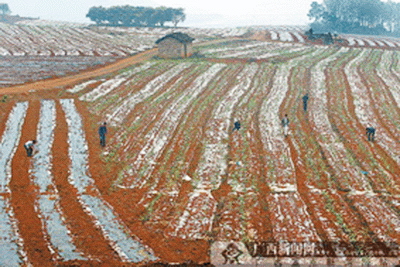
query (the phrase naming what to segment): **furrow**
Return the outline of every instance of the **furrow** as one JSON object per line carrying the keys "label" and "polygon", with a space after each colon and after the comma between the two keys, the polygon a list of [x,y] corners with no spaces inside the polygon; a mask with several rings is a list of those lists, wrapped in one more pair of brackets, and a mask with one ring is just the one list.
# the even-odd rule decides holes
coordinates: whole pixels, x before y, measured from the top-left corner
{"label": "furrow", "polygon": [[0,147],[0,169],[4,171],[0,171],[0,222],[0,266],[20,266],[27,262],[26,252],[24,250],[24,242],[19,233],[18,226],[10,200],[10,191],[9,183],[12,175],[11,170],[11,161],[15,153],[21,134],[21,129],[27,112],[28,102],[16,103],[10,114],[6,123],[6,127],[1,140]]}
{"label": "furrow", "polygon": [[206,72],[199,76],[187,90],[177,99],[171,104],[168,110],[164,112],[163,116],[155,125],[152,129],[145,137],[147,141],[146,145],[142,148],[136,160],[131,165],[133,170],[141,175],[134,182],[131,187],[143,187],[147,180],[149,175],[154,168],[154,164],[165,146],[168,142],[176,128],[178,124],[176,123],[182,116],[185,111],[192,102],[207,86],[212,79],[212,78],[227,65],[221,64],[215,64],[209,68]]}
{"label": "furrow", "polygon": [[52,155],[51,151],[54,139],[54,133],[56,122],[56,109],[54,100],[43,100],[41,103],[41,109],[37,137],[38,142],[37,146],[37,152],[33,157],[33,165],[30,172],[34,182],[37,186],[38,190],[38,206],[41,213],[41,218],[46,228],[44,231],[49,237],[51,249],[58,253],[62,260],[84,260],[85,258],[81,256],[81,253],[77,252],[69,231],[64,222],[63,215],[59,206],[59,195],[53,182],[52,165]]}
{"label": "furrow", "polygon": [[68,127],[69,156],[71,161],[69,181],[78,191],[81,204],[93,217],[96,223],[102,230],[104,234],[109,240],[111,244],[122,260],[130,262],[152,261],[156,259],[152,252],[137,241],[130,232],[130,231],[118,217],[115,213],[110,205],[102,199],[98,190],[88,172],[88,149],[83,128],[82,120],[75,106],[73,99],[62,99],[60,102],[66,115]]}
{"label": "furrow", "polygon": [[[212,118],[211,118],[203,139],[204,146],[199,163],[194,174],[194,189],[190,196],[189,201],[185,210],[179,219],[171,224],[167,232],[172,235],[177,236],[186,236],[190,238],[197,238],[199,235],[194,233],[194,229],[204,229],[203,234],[211,229],[217,202],[211,194],[210,190],[214,190],[220,188],[222,176],[226,174],[227,168],[226,156],[228,155],[228,144],[222,141],[228,138],[227,133],[230,131],[231,125],[230,119],[234,108],[240,100],[242,96],[250,90],[251,82],[258,69],[258,65],[250,64],[237,77],[238,82],[227,94],[222,100],[220,105],[216,109]],[[197,214],[192,213],[193,209],[198,210]]]}

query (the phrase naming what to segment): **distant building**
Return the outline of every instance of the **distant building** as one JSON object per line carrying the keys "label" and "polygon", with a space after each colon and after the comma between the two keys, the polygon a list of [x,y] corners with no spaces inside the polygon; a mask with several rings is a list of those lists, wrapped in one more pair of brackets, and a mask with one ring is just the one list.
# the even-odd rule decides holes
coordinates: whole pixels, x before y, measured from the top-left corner
{"label": "distant building", "polygon": [[305,34],[308,38],[309,40],[313,41],[318,40],[322,40],[323,42],[323,44],[327,45],[334,44],[334,40],[332,35],[330,32],[326,34],[327,33],[316,34],[314,33],[312,27],[311,29],[305,32]]}
{"label": "distant building", "polygon": [[163,37],[156,41],[156,43],[158,46],[158,56],[162,58],[184,58],[189,57],[193,54],[192,43],[194,39],[188,35],[180,32],[169,34]]}

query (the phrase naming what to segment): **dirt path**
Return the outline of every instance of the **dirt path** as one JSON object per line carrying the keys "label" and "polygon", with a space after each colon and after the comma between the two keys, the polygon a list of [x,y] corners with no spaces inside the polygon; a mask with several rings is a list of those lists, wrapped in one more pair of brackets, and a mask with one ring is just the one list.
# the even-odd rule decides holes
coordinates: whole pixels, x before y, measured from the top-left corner
{"label": "dirt path", "polygon": [[153,49],[140,53],[125,59],[120,60],[111,64],[99,68],[91,69],[87,70],[80,73],[69,76],[59,78],[43,80],[31,83],[10,87],[0,89],[0,95],[9,94],[16,94],[25,93],[29,92],[33,90],[45,90],[56,89],[65,87],[69,87],[78,83],[97,77],[121,70],[134,64],[147,60],[156,55],[158,49],[154,48]]}

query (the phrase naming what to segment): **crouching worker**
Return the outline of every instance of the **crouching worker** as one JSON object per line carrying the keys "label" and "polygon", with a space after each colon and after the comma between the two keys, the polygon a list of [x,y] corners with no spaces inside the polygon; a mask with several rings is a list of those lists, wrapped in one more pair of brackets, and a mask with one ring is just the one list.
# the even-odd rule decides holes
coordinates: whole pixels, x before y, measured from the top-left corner
{"label": "crouching worker", "polygon": [[368,136],[368,141],[374,141],[375,133],[376,132],[375,128],[374,128],[370,126],[371,127],[367,127],[366,130],[367,138]]}
{"label": "crouching worker", "polygon": [[38,142],[35,140],[29,140],[31,141],[27,141],[24,145],[25,150],[26,148],[27,156],[30,157],[31,157],[33,153],[34,149],[34,145]]}
{"label": "crouching worker", "polygon": [[232,132],[236,130],[238,130],[239,131],[241,127],[241,125],[239,121],[237,121],[234,123],[234,127],[232,131]]}

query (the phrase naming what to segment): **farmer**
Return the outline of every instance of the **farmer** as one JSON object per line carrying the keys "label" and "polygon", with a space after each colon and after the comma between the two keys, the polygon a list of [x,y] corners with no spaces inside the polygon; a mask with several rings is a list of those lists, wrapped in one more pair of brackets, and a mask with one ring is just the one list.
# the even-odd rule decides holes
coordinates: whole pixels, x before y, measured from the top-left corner
{"label": "farmer", "polygon": [[25,150],[26,148],[27,156],[30,157],[31,157],[33,153],[34,149],[34,145],[38,142],[35,140],[31,140],[27,141],[24,145]]}
{"label": "farmer", "polygon": [[302,98],[303,102],[303,110],[306,111],[307,111],[307,105],[309,97],[307,92]]}
{"label": "farmer", "polygon": [[289,136],[288,135],[289,127],[289,122],[290,122],[288,118],[288,116],[286,113],[284,117],[281,121],[285,137]]}
{"label": "farmer", "polygon": [[232,132],[236,130],[239,130],[241,127],[241,125],[239,121],[237,121],[234,123],[234,127],[232,131]]}
{"label": "farmer", "polygon": [[107,123],[105,122],[99,127],[98,131],[100,139],[100,143],[103,148],[106,144],[106,139],[107,129],[107,125],[106,127]]}
{"label": "farmer", "polygon": [[370,126],[366,128],[366,132],[368,139],[368,141],[374,141],[375,133],[376,132],[375,128],[374,128]]}

